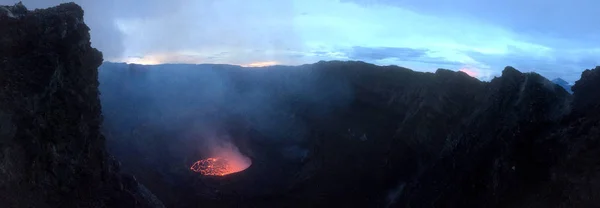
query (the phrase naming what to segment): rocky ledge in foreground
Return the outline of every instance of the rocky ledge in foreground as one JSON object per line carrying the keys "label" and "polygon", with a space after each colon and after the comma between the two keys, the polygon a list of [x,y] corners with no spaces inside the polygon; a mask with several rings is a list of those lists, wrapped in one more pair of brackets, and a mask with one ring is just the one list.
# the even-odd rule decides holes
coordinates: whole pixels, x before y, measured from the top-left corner
{"label": "rocky ledge in foreground", "polygon": [[104,59],[99,51],[91,47],[89,29],[83,22],[83,9],[74,3],[62,4],[53,8],[29,11],[20,3],[13,6],[0,6],[0,186],[0,206],[5,207],[162,207],[162,203],[132,177],[119,174],[119,163],[106,152],[104,138],[99,129],[102,119],[98,92],[97,69]]}

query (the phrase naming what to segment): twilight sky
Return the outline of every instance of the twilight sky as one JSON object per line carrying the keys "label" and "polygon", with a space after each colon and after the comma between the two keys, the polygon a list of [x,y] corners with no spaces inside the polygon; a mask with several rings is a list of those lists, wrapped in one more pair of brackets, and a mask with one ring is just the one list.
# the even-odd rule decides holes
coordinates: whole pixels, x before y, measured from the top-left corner
{"label": "twilight sky", "polygon": [[[381,65],[398,65],[420,71],[434,71],[438,68],[461,69],[469,71],[479,78],[486,79],[499,74],[505,65],[511,65],[522,71],[535,71],[550,79],[561,77],[571,82],[578,79],[582,70],[600,65],[600,18],[595,10],[600,7],[600,1],[593,0],[351,0],[110,0],[74,0],[86,10],[85,20],[91,28],[93,46],[104,52],[105,60],[151,64],[166,63],[221,63],[247,65],[281,64],[292,65],[316,62],[320,60],[360,60]],[[46,7],[66,1],[56,0],[21,0],[30,9]],[[13,4],[19,0],[0,0],[0,4]]]}

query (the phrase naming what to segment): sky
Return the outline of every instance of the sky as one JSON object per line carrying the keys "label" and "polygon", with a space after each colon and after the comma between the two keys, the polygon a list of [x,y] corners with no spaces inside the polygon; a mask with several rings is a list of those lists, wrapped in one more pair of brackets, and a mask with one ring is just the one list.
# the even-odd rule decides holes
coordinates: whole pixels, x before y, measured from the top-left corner
{"label": "sky", "polygon": [[[509,65],[525,72],[537,72],[551,79],[560,77],[570,82],[577,80],[583,70],[600,65],[600,20],[595,9],[600,7],[600,1],[594,0],[361,0],[108,0],[73,0],[85,9],[85,22],[90,26],[93,46],[104,52],[105,61],[149,64],[172,63],[221,63],[247,66],[280,65],[296,65],[316,62],[322,60],[359,60],[380,65],[397,65],[420,71],[434,71],[439,68],[467,71],[471,75],[485,80],[500,75],[503,68]],[[30,9],[47,7],[66,1],[56,0],[21,0]],[[0,4],[13,4],[19,0],[0,0]]]}

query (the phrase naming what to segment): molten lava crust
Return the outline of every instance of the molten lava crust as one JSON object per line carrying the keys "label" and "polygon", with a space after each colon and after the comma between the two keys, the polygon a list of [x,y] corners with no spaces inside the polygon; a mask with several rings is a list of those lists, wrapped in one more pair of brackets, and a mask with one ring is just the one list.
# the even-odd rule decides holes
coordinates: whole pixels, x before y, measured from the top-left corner
{"label": "molten lava crust", "polygon": [[243,165],[234,165],[237,163],[232,163],[227,159],[218,157],[214,158],[211,157],[206,159],[200,160],[194,163],[190,168],[192,171],[200,173],[203,175],[212,176],[222,176],[242,171],[248,168]]}

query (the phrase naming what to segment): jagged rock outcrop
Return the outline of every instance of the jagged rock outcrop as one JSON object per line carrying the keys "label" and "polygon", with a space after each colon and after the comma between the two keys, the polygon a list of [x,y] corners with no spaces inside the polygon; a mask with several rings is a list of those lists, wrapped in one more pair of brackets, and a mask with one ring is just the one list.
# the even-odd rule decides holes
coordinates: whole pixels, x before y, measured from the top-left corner
{"label": "jagged rock outcrop", "polygon": [[19,3],[13,6],[0,6],[0,206],[5,207],[162,207],[161,203],[132,177],[120,174],[118,162],[107,154],[105,147],[105,140],[99,129],[102,121],[99,97],[97,68],[103,62],[102,53],[91,47],[88,27],[84,24],[82,8],[73,3],[62,4],[52,8],[28,11],[23,4]]}
{"label": "jagged rock outcrop", "polygon": [[523,74],[511,67],[506,67],[501,77],[493,79],[487,86],[480,104],[473,110],[461,131],[451,135],[448,140],[455,143],[453,149],[413,178],[406,187],[398,206],[453,207],[500,207],[514,197],[528,192],[530,187],[540,183],[549,177],[548,169],[556,162],[552,150],[547,147],[555,147],[553,141],[544,140],[558,125],[563,116],[569,113],[570,95],[563,89],[537,74]]}
{"label": "jagged rock outcrop", "polygon": [[583,72],[580,80],[578,80],[572,88],[574,92],[574,96],[573,109],[576,113],[580,114],[589,115],[594,113],[598,110],[600,103],[600,94],[598,89],[600,89],[600,82],[597,80],[600,80],[600,66],[593,69],[588,69]]}
{"label": "jagged rock outcrop", "polygon": [[573,87],[573,94],[572,111],[561,123],[560,128],[555,129],[547,139],[558,142],[556,162],[550,171],[550,180],[545,184],[540,185],[536,190],[535,194],[530,194],[522,204],[514,204],[523,207],[594,207],[600,205],[600,90],[600,66],[593,69],[585,70]]}

